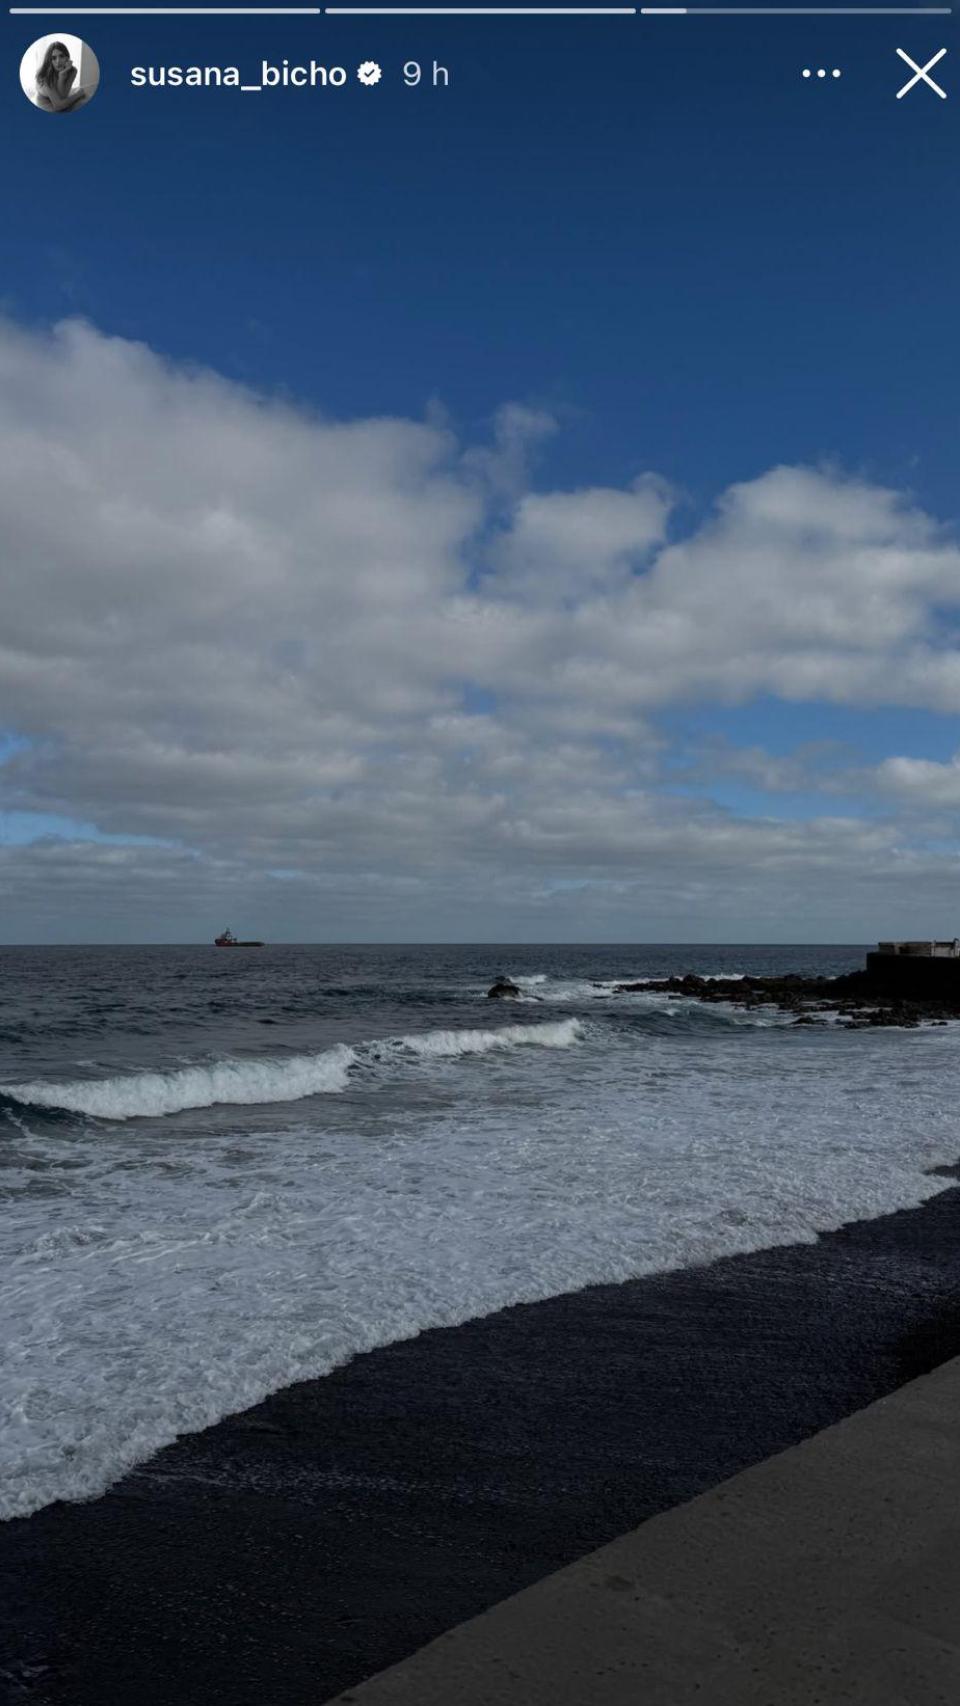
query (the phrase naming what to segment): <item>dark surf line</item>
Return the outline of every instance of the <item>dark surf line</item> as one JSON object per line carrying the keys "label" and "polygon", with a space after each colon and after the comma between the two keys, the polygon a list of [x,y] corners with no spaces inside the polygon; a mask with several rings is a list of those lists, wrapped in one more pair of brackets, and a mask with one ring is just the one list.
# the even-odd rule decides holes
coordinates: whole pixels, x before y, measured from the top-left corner
{"label": "dark surf line", "polygon": [[413,1651],[445,1630],[643,1521],[852,1412],[960,1351],[960,1189],[953,1185],[921,1207],[846,1226],[809,1244],[777,1248],[526,1305],[368,1353],[325,1378],[290,1387],[244,1413],[175,1443],[94,1502],[55,1506],[0,1526],[0,1672],[7,1701],[39,1706],[96,1706],[135,1699],[144,1706],[314,1706]]}

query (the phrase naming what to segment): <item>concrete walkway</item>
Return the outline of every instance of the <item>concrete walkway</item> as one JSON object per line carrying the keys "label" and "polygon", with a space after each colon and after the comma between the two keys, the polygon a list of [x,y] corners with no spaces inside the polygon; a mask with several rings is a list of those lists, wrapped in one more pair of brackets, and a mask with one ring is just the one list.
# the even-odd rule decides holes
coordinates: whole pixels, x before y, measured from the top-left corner
{"label": "concrete walkway", "polygon": [[439,1638],[414,1656],[340,1695],[336,1702],[367,1706],[693,1706],[956,1706],[960,1699],[960,1362],[959,1358],[822,1433],[646,1524]]}

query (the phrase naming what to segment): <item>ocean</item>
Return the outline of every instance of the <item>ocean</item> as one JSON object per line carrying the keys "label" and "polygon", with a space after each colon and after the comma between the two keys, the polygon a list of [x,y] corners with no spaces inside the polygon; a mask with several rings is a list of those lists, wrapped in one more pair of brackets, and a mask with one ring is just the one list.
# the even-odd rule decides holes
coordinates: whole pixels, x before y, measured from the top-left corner
{"label": "ocean", "polygon": [[[615,994],[616,980],[684,973],[842,973],[862,964],[863,947],[689,946],[4,948],[0,962],[0,1154],[3,1377],[0,1419],[0,1516],[96,1496],[169,1443],[375,1348],[595,1284],[690,1268],[719,1257],[809,1241],[846,1223],[916,1206],[944,1187],[928,1169],[957,1162],[960,1038],[957,1027],[850,1031],[833,1022],[799,1027],[777,1010],[748,1011],[655,994]],[[520,1002],[487,1001],[486,988],[503,971],[522,986]]]}

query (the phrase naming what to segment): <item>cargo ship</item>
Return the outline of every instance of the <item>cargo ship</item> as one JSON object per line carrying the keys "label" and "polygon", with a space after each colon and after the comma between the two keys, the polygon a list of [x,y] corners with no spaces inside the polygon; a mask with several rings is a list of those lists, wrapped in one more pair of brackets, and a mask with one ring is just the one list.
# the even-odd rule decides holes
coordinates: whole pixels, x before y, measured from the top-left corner
{"label": "cargo ship", "polygon": [[265,945],[262,941],[254,940],[241,940],[235,937],[231,930],[228,928],[214,939],[214,944],[218,947],[257,947]]}

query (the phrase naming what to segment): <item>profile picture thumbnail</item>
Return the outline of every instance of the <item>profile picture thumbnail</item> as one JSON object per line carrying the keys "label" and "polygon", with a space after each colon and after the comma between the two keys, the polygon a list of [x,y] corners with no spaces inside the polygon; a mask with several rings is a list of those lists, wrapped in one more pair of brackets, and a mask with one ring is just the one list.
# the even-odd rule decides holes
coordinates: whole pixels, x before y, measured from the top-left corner
{"label": "profile picture thumbnail", "polygon": [[22,58],[20,68],[21,86],[28,99],[41,110],[56,113],[74,112],[87,105],[96,93],[100,79],[99,63],[92,49],[78,37],[66,34],[44,36],[32,43]]}

